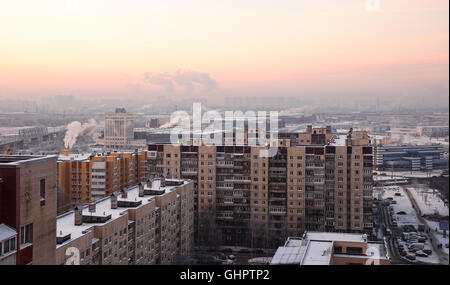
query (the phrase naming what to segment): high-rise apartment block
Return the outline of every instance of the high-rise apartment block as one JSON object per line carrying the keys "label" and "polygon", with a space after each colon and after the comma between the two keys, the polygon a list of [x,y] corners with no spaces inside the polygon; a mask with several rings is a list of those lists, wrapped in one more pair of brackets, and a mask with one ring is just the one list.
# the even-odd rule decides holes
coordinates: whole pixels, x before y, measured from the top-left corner
{"label": "high-rise apartment block", "polygon": [[299,236],[305,231],[327,231],[365,233],[372,234],[372,181],[373,155],[368,136],[365,132],[351,130],[347,135],[331,134],[331,128],[316,128],[308,127],[306,133],[286,133],[278,135],[278,153],[270,158],[260,156],[260,151],[268,147],[243,145],[237,146],[149,145],[149,175],[165,174],[175,178],[186,178],[195,180],[196,196],[195,204],[197,240],[201,241],[215,241],[221,244],[257,246],[277,246],[289,236]]}
{"label": "high-rise apartment block", "polygon": [[62,215],[57,218],[56,264],[111,265],[173,264],[178,257],[188,255],[193,248],[194,242],[194,186],[192,181],[167,179],[163,177],[159,179],[152,179],[128,189],[123,189],[120,193],[114,192],[111,196],[83,207],[79,206],[72,211]]}
{"label": "high-rise apartment block", "polygon": [[0,157],[0,264],[16,264],[20,265],[33,264],[37,265],[48,264],[54,264],[55,260],[56,228],[56,204],[57,200],[56,187],[56,156],[22,156],[9,155]]}
{"label": "high-rise apartment block", "polygon": [[82,205],[106,197],[115,191],[136,185],[139,182],[147,180],[147,151],[136,151],[132,152],[114,152],[91,154],[70,154],[65,150],[58,158],[57,166],[58,188],[58,213],[62,213],[68,211],[77,205]]}

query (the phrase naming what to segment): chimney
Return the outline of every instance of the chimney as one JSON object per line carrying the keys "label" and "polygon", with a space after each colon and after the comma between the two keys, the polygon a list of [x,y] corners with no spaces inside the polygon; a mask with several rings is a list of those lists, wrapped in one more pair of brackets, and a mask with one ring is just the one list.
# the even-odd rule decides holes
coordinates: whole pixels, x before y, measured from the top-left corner
{"label": "chimney", "polygon": [[127,197],[127,192],[125,188],[123,188],[121,192],[121,197],[124,199],[128,198]]}
{"label": "chimney", "polygon": [[74,223],[76,225],[82,225],[82,207],[79,205],[74,208],[74,215],[75,213],[74,218],[75,218]]}
{"label": "chimney", "polygon": [[118,205],[117,198],[118,195],[117,192],[113,192],[111,195],[111,209],[117,209]]}
{"label": "chimney", "polygon": [[326,126],[326,132],[327,134],[331,134],[331,126],[327,125],[329,126]]}
{"label": "chimney", "polygon": [[160,187],[165,187],[166,185],[165,176],[161,176],[160,179]]}
{"label": "chimney", "polygon": [[152,181],[153,180],[149,179],[147,181],[147,188],[150,189],[152,188]]}
{"label": "chimney", "polygon": [[96,212],[96,204],[95,202],[91,202],[90,204],[89,202],[89,212],[92,213]]}
{"label": "chimney", "polygon": [[307,128],[307,133],[310,134],[312,133],[312,125],[308,125]]}
{"label": "chimney", "polygon": [[145,183],[141,182],[139,184],[139,197],[144,197],[144,184]]}

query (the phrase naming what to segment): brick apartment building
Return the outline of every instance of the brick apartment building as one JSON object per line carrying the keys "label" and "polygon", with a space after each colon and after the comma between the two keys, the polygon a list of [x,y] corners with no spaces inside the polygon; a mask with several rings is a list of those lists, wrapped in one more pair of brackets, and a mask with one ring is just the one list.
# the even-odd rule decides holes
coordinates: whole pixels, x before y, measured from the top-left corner
{"label": "brick apartment building", "polygon": [[48,264],[54,264],[55,260],[56,228],[56,205],[57,201],[56,184],[56,156],[20,156],[9,155],[0,157],[0,264],[15,264],[22,265],[31,264],[35,265]]}
{"label": "brick apartment building", "polygon": [[57,218],[56,264],[75,264],[74,260],[79,260],[81,265],[116,265],[173,264],[178,256],[188,255],[194,244],[194,186],[192,181],[160,178],[151,180],[120,192],[114,192],[111,196],[90,204],[84,207],[77,206],[75,210],[62,215]]}
{"label": "brick apartment building", "polygon": [[84,205],[88,203],[105,197],[116,191],[136,185],[138,182],[146,180],[147,176],[147,151],[137,151],[131,152],[114,152],[91,154],[70,154],[65,150],[58,158],[57,166],[58,188],[58,214],[71,210],[77,205]]}
{"label": "brick apartment building", "polygon": [[310,125],[305,133],[289,133],[279,134],[277,155],[269,158],[260,157],[258,152],[266,147],[245,145],[235,146],[171,145],[157,144],[149,145],[148,164],[149,175],[166,174],[174,178],[191,179],[195,181],[196,200],[195,205],[197,241],[229,245],[266,246],[277,246],[289,236],[299,236],[305,231],[329,231],[363,233],[372,234],[372,181],[373,156],[368,137],[365,132],[351,130],[347,135],[336,135],[331,133],[331,127],[313,129]]}

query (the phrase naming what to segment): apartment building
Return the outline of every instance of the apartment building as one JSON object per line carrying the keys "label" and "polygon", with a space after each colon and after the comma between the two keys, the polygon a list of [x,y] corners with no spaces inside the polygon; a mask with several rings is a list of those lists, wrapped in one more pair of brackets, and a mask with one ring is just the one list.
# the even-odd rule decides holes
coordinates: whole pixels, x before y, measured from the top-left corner
{"label": "apartment building", "polygon": [[36,265],[49,264],[54,264],[55,260],[56,228],[56,204],[57,200],[56,187],[56,156],[25,156],[7,155],[0,157],[0,264],[14,264],[23,265],[32,264]]}
{"label": "apartment building", "polygon": [[136,185],[138,182],[146,180],[148,175],[147,166],[147,151],[140,151],[136,150],[133,152],[114,152],[89,154],[70,154],[65,150],[58,158],[58,170],[57,174],[58,180],[58,213],[62,213],[68,211],[77,205],[84,205],[88,203],[105,197],[116,191]]}
{"label": "apartment building", "polygon": [[176,260],[177,256],[186,255],[193,249],[194,235],[193,230],[194,200],[193,181],[183,180],[167,179],[163,177],[159,179],[151,179],[146,182],[121,191],[112,193],[111,196],[83,207],[78,206],[72,211],[57,217],[56,246],[56,264],[113,265],[171,264]]}
{"label": "apartment building", "polygon": [[260,156],[260,150],[268,148],[263,146],[223,146],[149,145],[149,175],[169,174],[175,178],[189,178],[195,180],[196,201],[195,206],[197,241],[202,242],[215,241],[220,244],[258,246],[270,246],[284,241],[287,236],[299,235],[306,230],[348,232],[366,232],[371,235],[372,227],[372,148],[366,133],[352,130],[346,135],[334,135],[329,128],[310,128],[305,133],[283,134],[278,141],[278,154],[269,158]]}
{"label": "apartment building", "polygon": [[366,234],[331,233],[327,232],[305,232],[302,237],[295,238],[289,237],[283,246],[278,248],[269,265],[389,265],[390,261],[385,244],[381,242],[368,242]]}

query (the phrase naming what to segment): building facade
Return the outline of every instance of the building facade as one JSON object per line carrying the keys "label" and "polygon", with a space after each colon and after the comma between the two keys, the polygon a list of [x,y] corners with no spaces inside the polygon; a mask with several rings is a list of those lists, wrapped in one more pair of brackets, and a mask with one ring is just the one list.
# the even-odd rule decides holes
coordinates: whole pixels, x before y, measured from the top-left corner
{"label": "building facade", "polygon": [[56,228],[56,205],[57,201],[56,186],[56,156],[22,156],[9,155],[0,157],[0,264],[15,264],[22,265],[31,264],[35,265],[54,264],[55,260]]}
{"label": "building facade", "polygon": [[147,151],[140,151],[136,150],[133,152],[113,152],[90,154],[70,154],[65,150],[58,158],[57,166],[58,192],[58,213],[62,213],[68,211],[77,205],[84,205],[92,201],[98,200],[107,196],[116,191],[136,185],[138,182],[146,180],[148,175],[147,166]]}
{"label": "building facade", "polygon": [[266,147],[254,146],[203,146],[149,145],[149,175],[167,174],[175,178],[187,178],[195,180],[196,198],[195,205],[197,241],[208,243],[214,242],[218,244],[257,246],[273,246],[285,240],[287,236],[300,235],[304,230],[372,233],[372,181],[373,153],[366,133],[352,132],[345,136],[335,136],[330,133],[330,129],[310,129],[304,134],[285,135],[285,139],[280,140],[277,155],[269,158],[259,156],[260,151]]}
{"label": "building facade", "polygon": [[114,192],[111,196],[83,207],[77,207],[72,211],[59,216],[57,220],[56,264],[111,265],[130,265],[171,264],[175,262],[179,256],[187,256],[193,248],[194,243],[193,220],[194,189],[191,181],[160,178],[151,180],[128,189],[123,189],[120,193]]}

